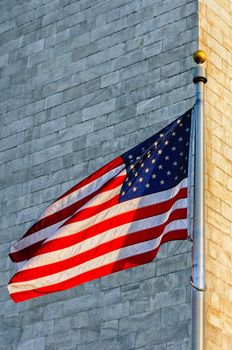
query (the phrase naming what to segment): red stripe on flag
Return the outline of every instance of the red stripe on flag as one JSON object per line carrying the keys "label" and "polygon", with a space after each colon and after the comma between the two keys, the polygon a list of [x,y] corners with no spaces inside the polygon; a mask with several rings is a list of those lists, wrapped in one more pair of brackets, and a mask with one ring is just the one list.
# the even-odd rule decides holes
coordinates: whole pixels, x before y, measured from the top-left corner
{"label": "red stripe on flag", "polygon": [[[19,251],[11,254],[13,259],[17,262],[24,261],[26,256],[30,257],[35,256],[46,253],[73,245],[86,239],[94,236],[112,228],[137,220],[162,214],[168,211],[178,199],[186,198],[187,194],[187,188],[182,188],[174,197],[164,202],[148,206],[124,213],[118,215],[95,224],[81,231],[74,234],[56,239],[46,242],[40,247],[39,246],[35,247],[29,246],[29,247]],[[100,213],[99,206],[89,208],[85,209],[84,208],[83,212],[78,213],[72,217],[67,221],[67,224],[75,223],[91,216],[97,213]],[[118,203],[118,195],[107,202],[105,202],[102,208],[109,208]],[[85,215],[85,210],[88,212]]]}
{"label": "red stripe on flag", "polygon": [[23,238],[36,232],[43,229],[48,227],[65,219],[69,217],[74,214],[77,210],[83,206],[92,198],[98,194],[102,192],[107,191],[113,188],[117,187],[117,185],[121,184],[125,178],[125,176],[121,176],[123,177],[118,177],[111,179],[109,179],[107,183],[102,187],[99,188],[99,189],[80,200],[68,206],[64,209],[62,209],[42,219],[37,222],[27,231],[23,237]]}
{"label": "red stripe on flag", "polygon": [[[60,291],[71,288],[84,283],[107,275],[116,272],[151,262],[156,256],[159,249],[159,245],[155,250],[141,254],[135,255],[131,257],[123,259],[107,265],[103,266],[97,268],[72,278],[59,283],[44,287],[32,290],[21,292],[12,293],[11,297],[15,302],[19,302],[41,296],[45,294],[52,293]],[[187,229],[170,232],[162,238],[160,245],[168,241],[173,240],[182,240],[187,238]]]}
{"label": "red stripe on flag", "polygon": [[[93,197],[97,196],[98,194],[106,192],[111,190],[121,185],[125,179],[125,175],[119,176],[108,181],[108,183],[104,185],[104,188],[101,188],[92,194],[80,201],[64,209],[60,212],[55,213],[49,217],[51,220],[49,226],[47,220],[47,227],[52,225],[56,223],[56,220],[61,221],[67,217],[67,220],[65,224],[69,223],[68,218],[76,212],[80,208],[85,204]],[[35,254],[38,249],[46,239],[43,239],[38,242],[27,247],[11,253],[9,255],[12,261],[17,262],[24,261],[29,259]],[[81,218],[83,214],[87,215],[93,210],[99,209],[100,212],[108,207],[111,200],[111,206],[116,205],[118,202],[119,195],[112,199],[97,206],[94,206],[90,208],[86,208],[79,211],[78,214]],[[21,240],[27,236],[28,236],[26,233]],[[45,226],[41,229],[46,228]],[[47,218],[43,219],[46,220]]]}
{"label": "red stripe on flag", "polygon": [[35,279],[57,273],[71,268],[79,265],[87,261],[95,258],[105,254],[111,251],[120,249],[120,248],[151,240],[160,236],[163,232],[166,226],[170,223],[175,220],[181,219],[185,219],[187,215],[187,209],[178,209],[173,211],[167,221],[161,225],[147,229],[136,232],[127,235],[126,231],[124,236],[117,238],[105,243],[99,245],[95,247],[84,252],[67,259],[46,265],[38,267],[20,271],[14,275],[10,282],[11,283],[15,283]]}
{"label": "red stripe on flag", "polygon": [[109,171],[125,163],[121,157],[117,157],[117,158],[113,160],[98,170],[92,174],[91,174],[83,180],[66,192],[53,202],[54,203],[59,200],[79,189],[84,186],[96,180]]}

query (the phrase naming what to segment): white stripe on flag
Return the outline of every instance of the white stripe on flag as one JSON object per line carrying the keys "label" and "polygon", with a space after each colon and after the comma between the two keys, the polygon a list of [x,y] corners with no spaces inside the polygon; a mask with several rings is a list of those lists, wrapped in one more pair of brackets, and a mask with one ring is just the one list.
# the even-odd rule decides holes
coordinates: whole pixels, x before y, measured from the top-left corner
{"label": "white stripe on flag", "polygon": [[121,214],[152,205],[164,202],[174,197],[182,188],[186,188],[187,182],[186,178],[175,187],[170,190],[167,190],[162,192],[156,193],[133,199],[123,202],[118,203],[118,204],[92,216],[87,219],[81,220],[74,223],[68,224],[61,227],[53,236],[48,239],[49,241],[54,239],[68,236],[82,230],[95,224],[95,222],[101,222],[107,219],[109,219]]}
{"label": "white stripe on flag", "polygon": [[106,265],[112,263],[140,254],[152,251],[158,247],[164,235],[171,231],[176,230],[186,229],[187,225],[187,219],[182,220],[174,221],[167,225],[162,235],[152,240],[136,244],[119,249],[108,253],[67,270],[44,277],[38,278],[23,282],[12,283],[8,287],[10,294],[15,293],[21,291],[27,291],[43,287],[48,286],[65,281],[73,277],[75,277],[81,274]]}
{"label": "white stripe on flag", "polygon": [[[51,204],[44,212],[39,219],[40,220],[58,211],[62,210],[80,200],[93,193],[103,186],[104,184],[112,178],[123,174],[119,173],[124,169],[125,169],[125,165],[124,164],[106,173],[97,179],[90,183],[65,196]],[[122,173],[126,174],[126,170]]]}
{"label": "white stripe on flag", "polygon": [[[17,252],[27,247],[44,239],[54,239],[59,231],[59,227],[61,227],[60,230],[63,230],[63,227],[67,227],[68,230],[68,227],[72,225],[61,226],[69,219],[69,217],[64,220],[60,222],[53,225],[47,227],[21,239],[11,248],[11,253]],[[77,210],[77,212],[72,215],[72,216],[81,211],[85,208],[89,208],[94,205],[104,203],[105,201],[110,199],[120,193],[121,185],[115,188],[115,189],[103,192],[99,194],[94,197],[88,202],[83,206]],[[53,233],[57,233],[54,236]]]}
{"label": "white stripe on flag", "polygon": [[[96,248],[100,245],[113,240],[120,237],[127,236],[128,234],[132,234],[148,228],[155,228],[160,225],[164,224],[168,219],[173,211],[177,209],[182,209],[187,207],[187,199],[182,199],[175,202],[171,209],[166,212],[157,216],[139,220],[127,224],[121,225],[117,227],[103,232],[95,236],[89,238],[69,247],[49,252],[32,258],[25,264],[21,270],[24,270],[45,265],[68,259],[79,254],[87,251],[91,249]],[[79,232],[77,229],[77,233]]]}

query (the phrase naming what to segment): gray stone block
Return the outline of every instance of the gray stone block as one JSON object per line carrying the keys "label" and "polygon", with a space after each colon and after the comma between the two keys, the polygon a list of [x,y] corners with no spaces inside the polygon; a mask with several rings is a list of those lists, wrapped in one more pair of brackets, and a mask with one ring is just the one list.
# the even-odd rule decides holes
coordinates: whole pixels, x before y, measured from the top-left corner
{"label": "gray stone block", "polygon": [[156,293],[153,298],[152,296],[150,301],[151,309],[155,309],[159,308],[159,305],[163,305],[161,306],[166,307],[173,305],[181,304],[186,303],[186,287],[180,287],[182,288],[178,288],[171,290],[167,290],[163,292],[157,293]]}
{"label": "gray stone block", "polygon": [[[90,42],[89,44],[83,45],[79,47],[75,50],[72,53],[72,62],[75,61],[79,60],[80,58],[87,57],[92,54],[96,52],[97,50],[97,43],[95,42]],[[99,63],[101,63],[100,61]]]}
{"label": "gray stone block", "polygon": [[97,324],[100,322],[113,320],[118,319],[125,317],[128,317],[129,313],[129,305],[128,301],[123,303],[119,303],[111,305],[104,306],[100,308],[90,310],[89,313],[89,319],[91,323]]}
{"label": "gray stone block", "polygon": [[64,316],[69,316],[83,311],[90,310],[96,307],[98,302],[98,295],[95,295],[95,297],[87,295],[82,295],[84,296],[80,296],[74,299],[64,301],[63,306],[63,312]]}
{"label": "gray stone block", "polygon": [[135,25],[142,22],[146,22],[148,19],[153,18],[154,5],[150,5],[152,6],[147,6],[143,8],[142,9],[141,7],[139,11],[134,11],[133,13],[128,15],[127,20],[129,26],[131,25]]}
{"label": "gray stone block", "polygon": [[133,298],[130,302],[130,315],[133,315],[146,312],[149,312],[150,308],[150,298],[148,297],[145,297],[141,298]]}
{"label": "gray stone block", "polygon": [[105,36],[126,28],[127,24],[127,21],[126,17],[125,17],[105,25],[101,27],[95,29],[92,33],[91,37],[91,41],[93,41],[101,38]]}
{"label": "gray stone block", "polygon": [[150,112],[154,110],[159,109],[161,101],[160,100],[160,96],[157,96],[148,100],[143,101],[137,104],[137,112],[136,114],[138,115]]}
{"label": "gray stone block", "polygon": [[44,337],[41,337],[37,338],[21,342],[21,340],[19,343],[17,347],[17,350],[32,350],[30,349],[37,350],[44,350],[45,348],[45,339]]}
{"label": "gray stone block", "polygon": [[100,307],[106,305],[115,304],[119,302],[120,302],[121,297],[120,299],[121,293],[119,286],[118,288],[115,288],[101,291],[98,303],[99,308]]}
{"label": "gray stone block", "polygon": [[169,12],[169,17],[172,21],[176,21],[180,20],[184,17],[191,15],[197,11],[197,6],[196,2],[192,1],[188,3],[187,2],[186,6],[180,6],[174,9]]}
{"label": "gray stone block", "polygon": [[[105,339],[107,340],[103,340],[97,343],[97,346],[103,350],[122,350],[122,348],[118,342],[116,341],[118,340],[110,339],[111,340]],[[92,343],[78,345],[78,350],[95,350],[96,348],[96,342],[92,342]]]}
{"label": "gray stone block", "polygon": [[111,74],[106,75],[101,78],[101,87],[103,88],[118,83],[119,79],[119,73],[117,70],[116,72],[112,72]]}
{"label": "gray stone block", "polygon": [[76,315],[72,316],[62,317],[58,319],[54,322],[54,333],[61,332],[69,330],[82,328],[88,326],[88,313],[86,312],[80,312]]}
{"label": "gray stone block", "polygon": [[140,36],[141,35],[149,32],[160,27],[162,27],[169,23],[169,14],[167,11],[166,13],[160,14],[151,19],[150,19],[145,22],[138,23],[136,26],[135,31],[136,36]]}
{"label": "gray stone block", "polygon": [[131,2],[125,3],[125,5],[121,6],[120,11],[121,17],[124,17],[130,14],[135,12],[135,13],[139,11],[143,6],[142,7],[141,1],[136,0]]}
{"label": "gray stone block", "polygon": [[119,336],[118,341],[119,345],[120,343],[120,348],[123,349],[129,349],[127,350],[131,349],[131,350],[135,348],[135,333],[131,332],[131,333]]}
{"label": "gray stone block", "polygon": [[121,16],[122,18],[120,11],[121,13],[120,9],[121,10],[120,8],[116,8],[112,10],[108,12],[107,11],[106,18],[106,22],[109,23],[114,21],[120,18]]}
{"label": "gray stone block", "polygon": [[165,325],[164,327],[158,327],[138,333],[137,332],[136,341],[136,347],[145,346],[150,344],[154,345],[169,341],[172,341],[174,337],[178,340],[182,339],[189,336],[188,331],[188,324],[187,322],[184,322],[180,323],[174,324],[170,326]]}
{"label": "gray stone block", "polygon": [[83,109],[83,120],[91,119],[91,118],[103,115],[107,113],[109,113],[115,110],[115,99],[111,99],[111,100],[106,101],[90,107],[86,108]]}
{"label": "gray stone block", "polygon": [[87,68],[90,68],[98,64],[100,64],[102,63],[123,55],[125,46],[122,42],[121,44],[116,45],[99,52],[95,54],[91,55],[87,58],[86,63]]}
{"label": "gray stone block", "polygon": [[80,125],[71,126],[63,130],[60,130],[59,133],[58,138],[60,142],[68,141],[69,140],[73,140],[83,135],[86,135],[86,141],[88,137],[87,135],[92,133],[94,130],[94,121],[92,120],[86,120],[88,121],[78,124]]}
{"label": "gray stone block", "polygon": [[81,329],[81,343],[90,343],[95,342],[95,344],[100,337],[99,330],[100,329],[96,329],[96,326],[92,328],[90,327],[88,327],[84,329]]}
{"label": "gray stone block", "polygon": [[20,341],[26,341],[30,339],[38,338],[43,337],[46,335],[53,334],[54,322],[53,320],[48,320],[46,321],[34,322],[33,324],[27,325],[24,326],[22,334],[20,338]]}
{"label": "gray stone block", "polygon": [[183,304],[175,306],[171,306],[167,308],[161,309],[161,324],[171,324],[175,322],[178,322],[191,319],[192,308],[191,307],[191,303],[185,303],[187,304]]}
{"label": "gray stone block", "polygon": [[97,144],[101,144],[101,142],[108,140],[114,139],[113,138],[114,134],[114,130],[113,127],[109,127],[104,130],[94,131],[96,132],[91,133],[86,136],[86,143],[87,147],[90,146]]}
{"label": "gray stone block", "polygon": [[167,342],[167,350],[177,350],[175,349],[182,350],[187,350],[191,349],[191,342],[189,338],[185,338],[185,339],[174,341]]}
{"label": "gray stone block", "polygon": [[107,321],[102,323],[101,326],[100,335],[102,339],[113,338],[117,337],[118,335],[118,320],[110,320],[112,321]]}
{"label": "gray stone block", "polygon": [[108,35],[98,40],[98,49],[101,50],[115,45],[126,41],[134,38],[135,27],[127,27],[114,33],[110,35]]}
{"label": "gray stone block", "polygon": [[167,259],[158,260],[157,263],[157,268],[156,273],[158,276],[167,274],[171,272],[182,270],[183,270],[188,266],[187,263],[187,254],[182,254],[172,257],[170,257]]}
{"label": "gray stone block", "polygon": [[54,335],[54,334],[46,336],[45,341],[45,349],[57,349],[61,350],[66,348],[64,347],[76,346],[81,343],[81,330],[79,329],[74,329],[76,330],[71,330],[59,332]]}
{"label": "gray stone block", "polygon": [[145,331],[152,328],[158,328],[160,324],[161,317],[160,314],[160,310],[155,311],[157,312],[151,312],[141,313],[131,316],[127,318],[121,318],[119,321],[119,333],[122,334],[133,332],[140,332],[143,330]]}

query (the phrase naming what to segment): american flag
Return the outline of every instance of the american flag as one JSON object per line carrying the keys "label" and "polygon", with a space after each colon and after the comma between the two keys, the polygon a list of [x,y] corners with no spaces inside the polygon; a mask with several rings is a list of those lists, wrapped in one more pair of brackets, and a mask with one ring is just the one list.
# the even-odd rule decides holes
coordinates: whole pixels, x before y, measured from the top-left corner
{"label": "american flag", "polygon": [[188,166],[191,120],[191,109],[158,133],[143,142],[101,168],[73,187],[50,205],[44,212],[35,224],[27,231],[25,235],[12,246],[10,254],[11,259],[18,265],[18,270],[9,283],[8,287],[11,298],[16,302],[67,289],[114,272],[147,263],[153,260],[157,254],[161,244],[171,240],[187,239]]}

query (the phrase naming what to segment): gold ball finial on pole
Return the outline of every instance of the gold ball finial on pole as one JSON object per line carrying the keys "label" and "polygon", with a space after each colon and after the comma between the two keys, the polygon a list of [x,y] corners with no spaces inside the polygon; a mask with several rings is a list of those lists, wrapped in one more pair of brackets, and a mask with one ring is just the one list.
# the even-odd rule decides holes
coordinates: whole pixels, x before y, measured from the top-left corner
{"label": "gold ball finial on pole", "polygon": [[202,50],[199,50],[195,51],[193,55],[193,60],[194,58],[195,63],[200,64],[201,64],[205,62],[207,58],[206,53]]}
{"label": "gold ball finial on pole", "polygon": [[207,82],[207,78],[205,70],[203,65],[202,64],[206,61],[207,57],[205,52],[202,50],[198,50],[194,52],[193,57],[194,60],[197,65],[194,69],[193,72],[193,81],[195,84],[199,82],[203,82],[204,84]]}

